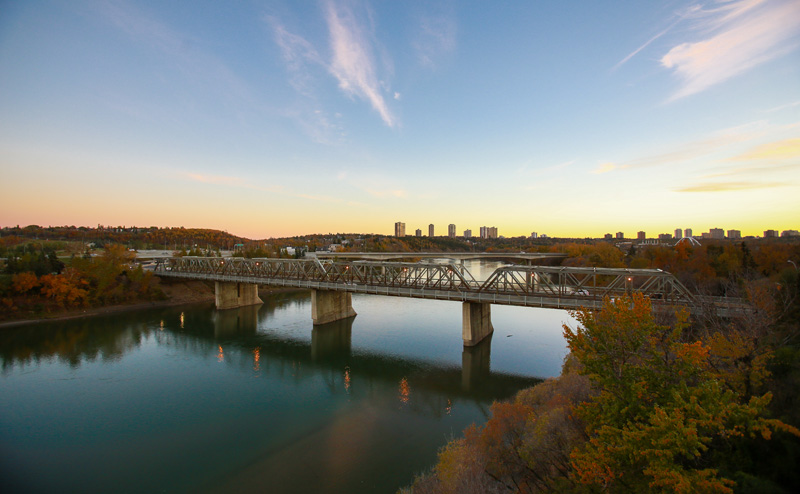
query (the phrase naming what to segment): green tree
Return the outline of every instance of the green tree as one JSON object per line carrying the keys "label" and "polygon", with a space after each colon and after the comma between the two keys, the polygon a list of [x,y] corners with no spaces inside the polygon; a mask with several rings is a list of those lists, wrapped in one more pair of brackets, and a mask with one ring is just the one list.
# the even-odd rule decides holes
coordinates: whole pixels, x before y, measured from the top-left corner
{"label": "green tree", "polygon": [[579,414],[586,422],[589,441],[573,451],[571,477],[579,483],[597,486],[610,492],[732,492],[733,481],[723,477],[710,459],[710,447],[715,444],[758,435],[768,440],[776,428],[799,434],[795,428],[764,416],[765,409],[771,398],[769,393],[743,401],[735,391],[722,383],[710,364],[709,348],[700,341],[686,342],[681,339],[689,315],[680,311],[671,325],[656,324],[649,300],[639,293],[612,301],[607,300],[600,312],[581,310],[573,314],[580,324],[576,330],[564,325],[564,334],[572,354],[582,366],[582,371],[599,390],[599,394],[579,408]]}

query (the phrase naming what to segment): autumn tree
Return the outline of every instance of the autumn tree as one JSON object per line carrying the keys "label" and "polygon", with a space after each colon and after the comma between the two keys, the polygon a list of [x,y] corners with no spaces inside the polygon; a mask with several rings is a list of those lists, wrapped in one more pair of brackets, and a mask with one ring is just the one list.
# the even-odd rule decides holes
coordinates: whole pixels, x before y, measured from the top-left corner
{"label": "autumn tree", "polygon": [[432,474],[418,478],[411,490],[415,493],[458,494],[504,492],[564,492],[575,487],[568,475],[570,468],[570,452],[585,440],[584,424],[574,413],[576,405],[588,399],[591,393],[588,380],[577,372],[577,362],[568,356],[560,377],[547,380],[532,388],[520,391],[512,401],[494,403],[491,408],[491,416],[484,426],[471,425],[464,433],[464,437],[447,445],[439,454],[439,460]]}
{"label": "autumn tree", "polygon": [[709,347],[699,341],[686,342],[681,339],[689,315],[680,311],[672,324],[656,324],[649,299],[638,293],[612,301],[607,300],[599,313],[583,310],[573,313],[580,325],[575,329],[564,325],[564,334],[572,354],[582,366],[582,371],[597,387],[599,394],[579,409],[580,415],[586,422],[589,441],[572,453],[572,479],[581,484],[597,486],[610,492],[732,492],[733,481],[723,476],[710,457],[711,445],[759,435],[767,440],[776,429],[799,433],[796,429],[763,416],[771,397],[769,393],[743,400],[739,393],[725,386],[712,367]]}
{"label": "autumn tree", "polygon": [[50,298],[63,307],[81,305],[85,303],[87,296],[86,281],[82,279],[78,271],[73,268],[68,268],[60,275],[46,275],[41,278],[42,290],[43,295]]}
{"label": "autumn tree", "polygon": [[12,276],[12,287],[14,291],[19,294],[25,294],[41,285],[38,277],[33,272],[22,272]]}

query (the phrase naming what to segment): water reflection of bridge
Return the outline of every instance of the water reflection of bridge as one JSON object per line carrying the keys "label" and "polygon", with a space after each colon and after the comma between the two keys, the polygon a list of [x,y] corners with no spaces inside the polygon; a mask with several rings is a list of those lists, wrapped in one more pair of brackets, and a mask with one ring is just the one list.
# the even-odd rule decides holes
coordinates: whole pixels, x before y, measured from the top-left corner
{"label": "water reflection of bridge", "polygon": [[478,345],[462,349],[461,368],[435,365],[424,362],[378,354],[352,351],[352,328],[354,317],[313,327],[310,343],[289,340],[258,331],[259,306],[247,306],[235,310],[217,311],[212,317],[213,335],[210,327],[201,332],[195,323],[190,334],[212,340],[224,349],[227,343],[246,350],[245,354],[252,355],[253,366],[265,358],[298,365],[292,367],[292,373],[305,366],[321,369],[335,369],[341,372],[358,373],[365,376],[382,377],[400,383],[403,379],[410,380],[412,386],[464,398],[471,398],[490,401],[506,398],[519,389],[538,383],[540,379],[490,371],[491,338]]}

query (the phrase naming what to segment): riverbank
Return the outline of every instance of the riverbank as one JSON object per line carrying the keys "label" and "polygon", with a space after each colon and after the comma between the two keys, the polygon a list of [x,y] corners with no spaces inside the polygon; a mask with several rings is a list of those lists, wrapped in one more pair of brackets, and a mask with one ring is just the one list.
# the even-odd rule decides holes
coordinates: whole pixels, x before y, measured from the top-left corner
{"label": "riverbank", "polygon": [[[120,313],[146,309],[205,303],[213,303],[215,299],[214,287],[212,283],[200,281],[167,281],[161,280],[160,287],[168,298],[164,300],[69,310],[39,314],[34,316],[26,315],[19,319],[0,321],[0,329],[30,325],[50,321],[60,321]],[[302,291],[302,289],[281,287],[259,287],[259,295],[262,299],[276,293]]]}

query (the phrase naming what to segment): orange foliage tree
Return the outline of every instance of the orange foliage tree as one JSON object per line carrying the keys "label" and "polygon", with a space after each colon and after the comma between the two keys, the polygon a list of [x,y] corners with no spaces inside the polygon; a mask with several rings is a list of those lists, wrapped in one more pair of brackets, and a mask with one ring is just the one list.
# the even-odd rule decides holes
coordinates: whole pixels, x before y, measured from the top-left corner
{"label": "orange foliage tree", "polygon": [[60,275],[45,275],[41,277],[42,289],[42,294],[52,299],[62,307],[85,304],[88,292],[86,288],[87,282],[81,278],[77,270],[73,268],[68,268]]}
{"label": "orange foliage tree", "polygon": [[580,415],[586,422],[590,440],[572,453],[572,477],[576,482],[615,492],[732,492],[733,481],[722,476],[709,459],[711,444],[723,443],[744,436],[769,438],[774,430],[779,429],[799,434],[797,430],[779,421],[765,418],[764,411],[771,398],[769,393],[743,400],[737,392],[726,387],[712,367],[709,347],[699,341],[683,342],[682,335],[688,315],[679,312],[673,325],[659,325],[655,321],[649,300],[639,293],[604,303],[600,312],[581,310],[573,314],[580,324],[576,330],[564,325],[564,334],[572,354],[582,364],[582,371],[601,392],[580,408]]}
{"label": "orange foliage tree", "polygon": [[22,272],[12,276],[12,287],[14,291],[19,294],[25,294],[41,285],[38,277],[33,272]]}

